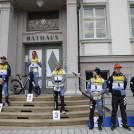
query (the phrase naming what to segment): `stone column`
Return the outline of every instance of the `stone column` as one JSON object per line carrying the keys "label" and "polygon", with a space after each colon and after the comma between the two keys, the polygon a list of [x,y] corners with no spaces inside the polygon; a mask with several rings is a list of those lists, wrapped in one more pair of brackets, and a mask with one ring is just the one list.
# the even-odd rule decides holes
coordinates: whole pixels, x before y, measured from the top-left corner
{"label": "stone column", "polygon": [[77,0],[66,0],[67,4],[67,89],[66,94],[76,94],[74,93],[80,94],[79,89],[79,80],[77,77],[75,80],[74,74],[73,76],[72,72],[78,73],[78,33],[77,12]]}
{"label": "stone column", "polygon": [[8,61],[12,68],[12,75],[15,71],[16,57],[16,47],[15,42],[16,44],[15,38],[17,37],[13,38],[15,33],[14,32],[15,30],[13,26],[15,25],[13,25],[14,19],[14,9],[11,3],[9,2],[0,2],[0,58],[1,56],[5,56],[7,57],[7,61]]}
{"label": "stone column", "polygon": [[9,32],[10,18],[11,4],[8,2],[0,2],[0,56],[5,56],[7,57],[8,50],[9,40]]}
{"label": "stone column", "polygon": [[[0,2],[0,58],[1,56],[5,56],[7,57],[7,61],[8,61],[11,67],[11,74],[14,74],[15,70],[16,62],[16,47],[14,42],[16,41],[13,38],[14,34],[13,23],[14,9],[11,3],[7,1],[5,1],[4,0]],[[10,83],[12,76],[11,78],[10,76],[8,85],[9,89],[9,95],[11,92]]]}

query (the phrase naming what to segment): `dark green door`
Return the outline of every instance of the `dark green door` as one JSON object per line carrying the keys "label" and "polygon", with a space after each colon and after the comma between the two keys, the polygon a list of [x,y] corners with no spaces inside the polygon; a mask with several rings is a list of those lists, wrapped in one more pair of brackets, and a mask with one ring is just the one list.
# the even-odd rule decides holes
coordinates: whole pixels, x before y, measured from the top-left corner
{"label": "dark green door", "polygon": [[[42,68],[39,67],[39,84],[41,88],[41,92],[44,93],[52,93],[53,91],[53,85],[51,80],[51,76],[52,72],[55,68],[55,65],[57,61],[61,61],[62,63],[62,49],[60,45],[50,46],[42,45],[38,46],[40,45],[36,46],[30,46],[26,47],[26,55],[28,55],[30,59],[32,56],[32,52],[33,50],[37,51],[38,58],[41,60],[42,64]],[[28,73],[28,68],[26,68],[26,72]]]}

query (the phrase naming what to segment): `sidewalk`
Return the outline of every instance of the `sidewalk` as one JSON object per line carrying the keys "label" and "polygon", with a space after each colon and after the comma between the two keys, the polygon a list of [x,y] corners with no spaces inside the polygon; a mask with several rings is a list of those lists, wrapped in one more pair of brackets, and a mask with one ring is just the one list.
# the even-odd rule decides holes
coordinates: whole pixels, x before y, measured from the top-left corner
{"label": "sidewalk", "polygon": [[104,127],[102,131],[99,131],[98,128],[94,128],[93,130],[88,130],[90,129],[86,126],[84,125],[82,126],[70,126],[54,127],[36,127],[38,128],[34,127],[6,127],[0,126],[0,134],[120,134],[118,133],[123,134],[134,134],[134,129],[132,126],[131,129],[133,131],[128,131],[122,128],[117,127],[114,131],[113,130],[112,132],[110,127]]}

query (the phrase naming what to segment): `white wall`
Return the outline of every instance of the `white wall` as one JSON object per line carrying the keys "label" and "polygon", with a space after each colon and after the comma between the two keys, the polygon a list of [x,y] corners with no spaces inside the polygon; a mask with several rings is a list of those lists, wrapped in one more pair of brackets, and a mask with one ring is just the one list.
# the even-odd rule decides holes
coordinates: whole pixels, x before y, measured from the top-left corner
{"label": "white wall", "polygon": [[109,0],[83,0],[84,3],[94,2],[92,3],[97,2],[107,2]]}
{"label": "white wall", "polygon": [[[81,54],[81,56],[100,55],[130,55],[134,53],[132,52],[134,49],[133,45],[131,45],[130,40],[130,33],[129,10],[128,1],[126,0],[83,0],[83,3],[81,4],[80,19],[80,39],[82,43],[80,44],[81,50],[80,48]],[[106,39],[99,40],[95,39],[89,40],[91,39],[83,39],[82,32],[83,31],[82,26],[82,19],[83,21],[82,14],[82,5],[95,6],[104,5],[106,6],[107,18],[107,25],[108,33],[108,38]],[[111,42],[109,43],[108,39],[109,40],[110,38]],[[102,43],[105,42],[107,43]],[[94,51],[95,50],[97,51]]]}
{"label": "white wall", "polygon": [[98,55],[110,55],[111,53],[111,44],[107,43],[84,43],[82,44],[81,45],[81,56],[85,56]]}
{"label": "white wall", "polygon": [[[121,71],[128,79],[127,87],[126,90],[127,106],[127,110],[134,110],[134,98],[132,97],[133,95],[132,91],[130,89],[130,81],[132,77],[133,75],[134,77],[134,69],[133,64],[134,66],[134,60],[133,56],[117,56],[119,57],[115,56],[90,56],[90,58],[89,59],[87,55],[87,60],[82,57],[81,58],[81,68],[80,73],[81,71],[81,76],[84,78],[86,78],[86,74],[85,71],[90,71],[88,70],[92,71],[95,67],[99,67],[100,69],[104,71],[108,71],[108,77],[111,76],[114,70],[114,67],[115,63],[119,63],[119,64],[124,67],[121,70]],[[111,102],[111,95],[107,96],[108,95],[104,95],[106,96],[105,101],[106,106],[105,104],[105,106],[109,108],[110,110],[112,109]],[[86,85],[85,81],[81,80],[81,84],[82,90],[86,90]]]}
{"label": "white wall", "polygon": [[129,12],[127,0],[109,0],[110,14],[111,28],[112,44],[112,54],[115,55],[130,55],[131,53],[131,47],[129,37],[130,39],[129,29],[130,31],[129,24],[128,10]]}

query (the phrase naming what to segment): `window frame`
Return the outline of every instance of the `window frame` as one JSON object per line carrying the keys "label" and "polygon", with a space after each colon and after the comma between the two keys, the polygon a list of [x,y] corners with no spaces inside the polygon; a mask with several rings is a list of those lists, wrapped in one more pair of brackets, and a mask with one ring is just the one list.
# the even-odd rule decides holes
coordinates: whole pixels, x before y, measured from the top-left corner
{"label": "window frame", "polygon": [[[39,11],[39,12],[37,11],[33,11],[27,12],[26,20],[27,18],[26,25],[26,31],[28,32],[41,31],[59,31],[60,29],[60,11],[58,10],[52,10],[50,11]],[[58,20],[58,28],[54,28],[53,30],[53,28],[45,29],[46,28],[40,29],[29,29],[29,26],[28,26],[30,18],[29,20],[29,14],[31,14],[36,13],[34,14],[41,12],[39,13],[52,12],[56,12],[54,11],[58,12],[58,17],[59,15]]]}
{"label": "window frame", "polygon": [[[101,75],[103,73],[107,73],[107,79],[106,79],[102,77],[107,83],[109,76],[110,78],[110,70],[101,70]],[[89,73],[87,72],[91,73],[94,71],[92,70],[85,70],[85,75],[86,76],[87,74],[86,73]],[[87,82],[85,80],[85,85],[87,89]],[[87,81],[91,79],[87,79],[87,77],[84,78],[86,78]],[[91,78],[92,78],[92,77],[91,76]]]}
{"label": "window frame", "polygon": [[[110,43],[112,42],[111,37],[111,28],[110,17],[109,6],[109,2],[97,2],[99,3],[93,2],[94,3],[87,2],[89,3],[85,2],[81,2],[81,6],[79,14],[80,14],[79,17],[80,26],[79,24],[80,31],[81,31],[79,35],[80,37],[80,41],[83,42],[87,41],[88,42],[97,42],[95,41],[104,42],[102,41],[106,42],[110,42]],[[105,13],[106,17],[105,15],[106,19],[105,18],[106,22],[106,37],[104,38],[87,38],[83,37],[85,36],[84,28],[83,25],[84,27],[83,21],[84,23],[83,18],[83,14],[84,8],[93,8],[91,7],[98,8],[96,7],[101,8],[105,8]]]}
{"label": "window frame", "polygon": [[[82,22],[83,27],[82,25],[83,31],[83,39],[90,39],[88,40],[95,39],[107,39],[108,37],[108,32],[107,19],[106,6],[84,6],[83,9],[82,17],[83,21],[82,19],[83,24]],[[93,38],[86,38],[85,35],[85,30],[86,30],[84,21],[86,20],[93,20],[94,28],[93,26],[94,36]],[[97,33],[96,22],[98,20],[104,20],[105,22],[105,29],[101,29],[101,30],[105,30],[105,33],[106,37],[100,38],[97,37]],[[86,18],[84,17],[84,13],[85,9],[92,9],[93,11],[93,15],[92,19],[90,18]],[[98,7],[98,9],[103,8],[104,8],[104,17],[96,17],[95,15],[95,11]]]}
{"label": "window frame", "polygon": [[134,8],[134,4],[130,4],[129,9],[129,13],[130,19],[129,17],[130,23],[131,34],[131,38],[134,38],[133,31],[132,29],[134,29],[134,27],[132,27],[132,19],[134,19],[134,15],[131,15],[131,8]]}

